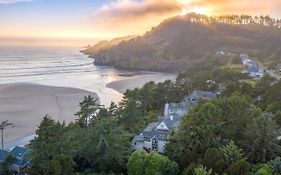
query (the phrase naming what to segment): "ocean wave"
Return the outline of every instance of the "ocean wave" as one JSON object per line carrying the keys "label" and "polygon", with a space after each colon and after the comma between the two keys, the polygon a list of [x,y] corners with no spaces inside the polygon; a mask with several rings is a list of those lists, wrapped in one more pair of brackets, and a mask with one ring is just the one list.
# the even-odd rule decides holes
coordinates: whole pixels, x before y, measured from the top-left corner
{"label": "ocean wave", "polygon": [[2,78],[6,78],[23,77],[40,76],[43,75],[51,75],[68,74],[72,74],[83,73],[92,72],[96,71],[93,69],[75,69],[77,70],[71,69],[73,70],[63,71],[57,71],[41,72],[32,72],[17,74],[3,74],[5,75],[1,74],[0,76],[0,80]]}
{"label": "ocean wave", "polygon": [[[38,64],[35,68],[34,66],[32,67],[22,67],[22,65],[30,65],[30,63],[22,64],[15,66],[14,66],[11,68],[5,68],[4,66],[0,67],[0,72],[3,71],[7,71],[24,70],[29,70],[44,69],[61,68],[76,67],[91,66],[95,63],[93,62],[90,62],[86,63],[76,64],[60,65],[52,65],[53,63],[50,64],[50,66],[38,66]],[[60,62],[55,63],[57,64]],[[44,63],[43,65],[45,65]]]}
{"label": "ocean wave", "polygon": [[82,55],[75,50],[63,49],[52,49],[48,48],[40,50],[36,50],[34,47],[29,49],[12,49],[0,50],[0,81],[5,80],[10,78],[17,79],[18,76],[19,82],[22,77],[30,77],[46,75],[76,74],[81,73],[94,72],[96,68],[93,61],[86,56]]}

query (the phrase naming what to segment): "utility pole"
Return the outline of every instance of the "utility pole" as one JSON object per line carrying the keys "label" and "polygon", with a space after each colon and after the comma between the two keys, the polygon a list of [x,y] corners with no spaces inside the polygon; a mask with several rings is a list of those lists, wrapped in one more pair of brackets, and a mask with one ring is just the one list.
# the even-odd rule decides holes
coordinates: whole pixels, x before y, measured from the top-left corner
{"label": "utility pole", "polygon": [[13,124],[14,123],[9,123],[9,121],[7,120],[0,123],[1,136],[1,140],[2,150],[4,150],[4,132],[5,128],[9,127],[7,126],[12,126]]}

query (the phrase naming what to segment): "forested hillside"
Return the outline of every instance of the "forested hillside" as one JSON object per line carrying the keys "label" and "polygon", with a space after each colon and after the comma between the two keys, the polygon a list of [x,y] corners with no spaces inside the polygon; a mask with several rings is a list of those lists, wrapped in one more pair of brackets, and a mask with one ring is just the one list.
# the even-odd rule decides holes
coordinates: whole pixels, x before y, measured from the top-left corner
{"label": "forested hillside", "polygon": [[92,46],[87,47],[86,49],[82,51],[85,54],[90,55],[95,54],[99,52],[114,46],[119,44],[120,43],[124,41],[127,41],[136,37],[137,36],[126,36],[124,37],[116,38],[109,41],[105,40],[99,42]]}
{"label": "forested hillside", "polygon": [[215,56],[216,51],[222,49],[228,52],[245,52],[253,54],[255,56],[260,55],[264,58],[270,57],[276,60],[280,60],[281,56],[281,49],[279,46],[281,43],[281,36],[280,21],[266,17],[255,18],[248,16],[228,16],[212,18],[203,15],[191,14],[184,16],[180,16],[168,19],[142,36],[130,40],[108,48],[95,52],[85,52],[95,59],[95,64],[107,64],[117,68],[132,69],[138,69],[171,72],[179,72],[211,57]]}

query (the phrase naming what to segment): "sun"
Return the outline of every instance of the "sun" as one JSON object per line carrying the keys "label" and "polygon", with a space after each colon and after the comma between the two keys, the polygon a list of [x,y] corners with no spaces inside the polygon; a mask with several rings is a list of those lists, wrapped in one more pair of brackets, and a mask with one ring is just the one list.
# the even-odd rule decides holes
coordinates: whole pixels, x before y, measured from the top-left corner
{"label": "sun", "polygon": [[181,11],[180,15],[184,16],[185,15],[188,13],[194,12],[195,13],[202,14],[210,16],[212,11],[211,11],[210,7],[201,7],[197,4],[196,3],[192,5],[191,5],[193,1],[194,0],[179,0],[177,1],[181,3],[183,8],[185,8]]}
{"label": "sun", "polygon": [[190,0],[178,0],[182,3],[185,4],[190,2]]}
{"label": "sun", "polygon": [[211,10],[209,8],[203,7],[192,7],[194,8],[185,9],[182,11],[180,15],[184,16],[185,15],[188,13],[192,13],[192,12],[196,13],[210,16],[211,14]]}

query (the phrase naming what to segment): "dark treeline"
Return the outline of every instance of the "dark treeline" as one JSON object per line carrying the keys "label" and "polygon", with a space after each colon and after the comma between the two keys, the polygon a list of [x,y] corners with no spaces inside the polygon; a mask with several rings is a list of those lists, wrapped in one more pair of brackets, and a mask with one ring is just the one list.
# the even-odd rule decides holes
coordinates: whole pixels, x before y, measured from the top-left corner
{"label": "dark treeline", "polygon": [[279,28],[281,28],[281,19],[271,18],[271,17],[267,15],[266,16],[260,15],[262,16],[241,15],[230,15],[212,16],[202,15],[194,13],[191,13],[187,15],[193,22],[199,22],[216,23],[220,23],[237,25],[244,24],[256,24],[261,25],[274,27]]}
{"label": "dark treeline", "polygon": [[[257,81],[250,81],[248,76],[243,74],[236,70],[217,67],[224,64],[214,60],[196,66],[180,74],[176,81],[167,81],[160,83],[149,82],[142,87],[126,91],[123,101],[118,104],[113,103],[107,108],[98,104],[96,99],[88,96],[80,103],[80,111],[76,112],[77,120],[67,125],[53,120],[46,115],[36,132],[37,136],[29,145],[32,150],[30,156],[32,161],[30,174],[34,175],[109,174],[152,175],[158,174],[167,175],[202,175],[221,174],[238,175],[243,174],[256,175],[276,175],[280,174],[281,155],[280,141],[276,140],[279,133],[278,129],[281,124],[281,82],[267,76]],[[154,152],[149,153],[143,152],[133,152],[131,142],[134,135],[139,133],[148,123],[156,121],[163,112],[164,104],[168,102],[179,102],[184,97],[196,89],[212,91],[221,90],[221,97],[216,100],[207,102],[203,101],[187,115],[183,117],[179,128],[170,135],[164,156]]]}

